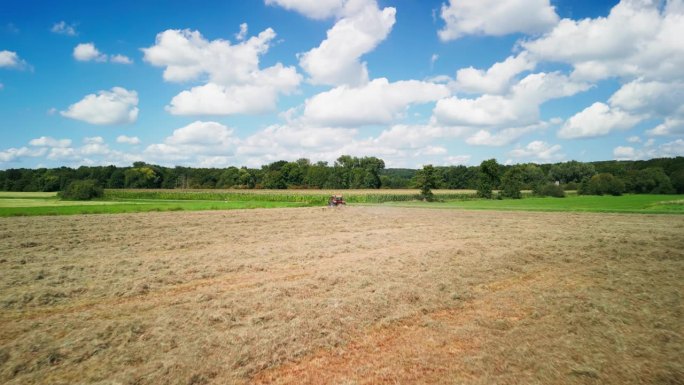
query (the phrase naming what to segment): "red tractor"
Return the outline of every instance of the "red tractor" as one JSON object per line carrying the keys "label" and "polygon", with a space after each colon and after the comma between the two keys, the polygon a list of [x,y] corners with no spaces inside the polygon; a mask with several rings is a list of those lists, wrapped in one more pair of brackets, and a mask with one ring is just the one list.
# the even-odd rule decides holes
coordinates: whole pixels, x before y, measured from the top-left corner
{"label": "red tractor", "polygon": [[328,202],[328,206],[331,207],[335,207],[342,206],[346,205],[346,203],[341,195],[332,195],[329,200]]}

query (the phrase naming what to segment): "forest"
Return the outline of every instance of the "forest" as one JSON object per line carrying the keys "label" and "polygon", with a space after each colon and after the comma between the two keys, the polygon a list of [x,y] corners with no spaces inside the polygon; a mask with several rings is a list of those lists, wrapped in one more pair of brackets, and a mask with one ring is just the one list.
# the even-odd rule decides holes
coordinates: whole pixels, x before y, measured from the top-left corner
{"label": "forest", "polygon": [[[166,167],[137,161],[131,167],[95,166],[0,170],[0,191],[61,191],[73,181],[88,180],[103,188],[114,189],[343,189],[417,188],[419,170],[386,168],[383,160],[375,157],[355,157],[344,154],[331,164],[327,162],[312,162],[306,158],[295,161],[279,161],[257,168],[236,167],[214,168]],[[493,189],[499,189],[510,180],[514,180],[522,190],[531,190],[546,184],[556,184],[565,190],[581,190],[582,184],[594,180],[598,183],[614,184],[621,193],[684,193],[684,157],[632,161],[609,161],[583,162],[573,161],[550,164],[533,164],[502,165],[492,158],[477,166],[437,166],[433,168],[435,188],[444,189],[479,189],[484,175]]]}

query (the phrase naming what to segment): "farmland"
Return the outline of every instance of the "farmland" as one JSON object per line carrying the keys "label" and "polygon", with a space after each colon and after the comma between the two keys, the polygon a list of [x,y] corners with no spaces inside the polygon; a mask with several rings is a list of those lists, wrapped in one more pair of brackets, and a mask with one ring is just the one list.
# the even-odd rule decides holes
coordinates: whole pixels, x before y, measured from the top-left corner
{"label": "farmland", "polygon": [[578,196],[571,192],[566,198],[535,198],[528,192],[523,192],[524,199],[488,200],[476,199],[474,190],[434,190],[437,202],[421,202],[417,190],[183,190],[106,190],[104,199],[92,201],[67,201],[58,199],[55,193],[0,192],[0,217],[7,216],[99,214],[165,211],[231,210],[238,209],[319,206],[325,206],[330,195],[343,192],[348,203],[365,205],[382,204],[420,208],[514,210],[586,212],[604,212],[684,214],[684,200],[681,195],[634,194],[616,197],[610,196]]}
{"label": "farmland", "polygon": [[11,384],[160,384],[333,383],[356,384],[394,383],[543,384],[678,384],[684,378],[682,300],[684,268],[684,215],[564,213],[413,208],[353,205],[342,210],[315,207],[244,210],[0,218],[0,308],[0,382]]}

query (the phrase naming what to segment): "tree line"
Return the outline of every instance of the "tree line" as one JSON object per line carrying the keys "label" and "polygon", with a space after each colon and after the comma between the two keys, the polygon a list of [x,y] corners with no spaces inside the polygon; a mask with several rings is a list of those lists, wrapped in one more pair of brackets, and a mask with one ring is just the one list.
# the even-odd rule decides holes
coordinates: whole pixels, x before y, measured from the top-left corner
{"label": "tree line", "polygon": [[[375,157],[355,157],[344,154],[331,164],[301,159],[294,161],[277,161],[258,168],[237,167],[215,168],[165,167],[136,161],[131,167],[95,166],[0,170],[0,191],[63,191],[73,181],[91,181],[100,188],[189,189],[344,189],[419,188],[426,179],[418,169],[387,169],[383,160]],[[532,190],[541,195],[554,195],[554,190],[578,190],[585,193],[684,193],[684,157],[634,161],[566,162],[550,164],[535,164],[501,165],[494,159],[487,160],[476,166],[455,166],[431,167],[429,176],[432,188],[447,189],[476,189],[486,198],[495,189],[505,197],[517,197],[520,190]]]}

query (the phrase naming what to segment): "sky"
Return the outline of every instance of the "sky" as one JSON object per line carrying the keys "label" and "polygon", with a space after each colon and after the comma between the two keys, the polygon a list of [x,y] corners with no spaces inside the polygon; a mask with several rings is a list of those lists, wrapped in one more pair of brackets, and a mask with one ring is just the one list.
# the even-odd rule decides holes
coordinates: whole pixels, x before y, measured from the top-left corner
{"label": "sky", "polygon": [[85,0],[0,0],[0,169],[96,165],[128,166],[137,161],[170,166],[218,167],[239,166],[256,167],[279,160],[333,161],[341,155],[375,156],[385,160],[386,166],[418,168],[424,165],[474,165],[491,158],[507,163],[648,159],[684,155],[684,0],[234,0],[212,1],[146,0],[109,2]]}

